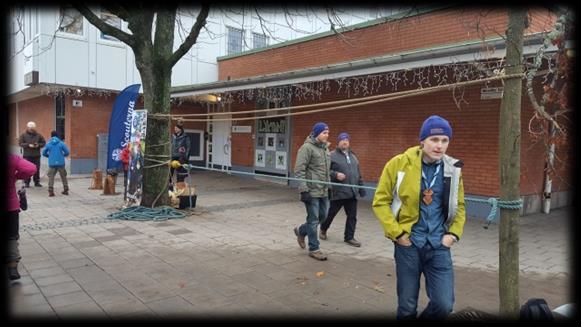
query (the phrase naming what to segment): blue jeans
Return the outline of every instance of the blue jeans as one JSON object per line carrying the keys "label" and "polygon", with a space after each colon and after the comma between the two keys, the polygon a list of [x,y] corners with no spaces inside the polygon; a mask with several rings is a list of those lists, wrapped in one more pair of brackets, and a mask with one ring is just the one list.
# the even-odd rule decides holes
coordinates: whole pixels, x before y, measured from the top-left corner
{"label": "blue jeans", "polygon": [[318,225],[326,219],[328,211],[329,205],[329,199],[326,197],[313,197],[309,203],[305,203],[306,210],[307,212],[306,223],[299,226],[299,235],[307,235],[308,239],[308,243],[309,251],[314,251],[319,250],[318,229]]}
{"label": "blue jeans", "polygon": [[403,246],[396,243],[394,253],[396,268],[398,302],[397,319],[415,319],[417,315],[417,305],[420,287],[420,279],[422,272],[424,276],[427,295],[430,301],[428,305],[419,317],[421,319],[444,319],[452,311],[454,302],[454,282],[453,267],[450,249],[442,245],[434,250],[427,242],[423,248],[419,249],[415,245]]}

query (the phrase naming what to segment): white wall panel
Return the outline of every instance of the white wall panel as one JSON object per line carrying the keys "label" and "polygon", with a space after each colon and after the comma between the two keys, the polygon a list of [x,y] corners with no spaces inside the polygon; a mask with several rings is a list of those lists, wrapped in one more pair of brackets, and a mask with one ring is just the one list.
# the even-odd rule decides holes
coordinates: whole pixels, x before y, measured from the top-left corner
{"label": "white wall panel", "polygon": [[[40,18],[31,20],[39,23],[40,36],[35,51],[37,57],[34,61],[34,66],[39,72],[39,83],[51,83],[120,90],[130,84],[141,83],[140,75],[136,67],[133,52],[129,47],[121,43],[109,44],[100,39],[100,31],[84,20],[84,32],[82,36],[72,36],[59,33],[55,39],[59,11],[57,6],[40,8],[37,12]],[[173,69],[172,86],[212,82],[216,81],[218,76],[216,58],[226,55],[227,43],[226,25],[239,28],[244,27],[246,40],[245,51],[253,46],[252,32],[264,34],[255,12],[246,7],[243,18],[241,8],[227,7],[222,10],[213,9],[205,27],[212,32],[211,36],[204,28],[198,38],[198,42]],[[294,16],[292,24],[294,28],[289,27],[281,8],[277,7],[257,8],[275,37],[267,34],[269,46],[283,41],[329,30],[326,14],[323,10],[315,14],[311,11],[307,14],[304,8],[290,9],[290,13],[297,13],[302,16]],[[24,65],[23,54],[18,54],[10,62],[10,92],[16,92],[25,88],[23,77]],[[342,18],[345,23],[355,24],[370,18],[364,10],[352,10],[348,7],[342,14]],[[195,16],[186,15],[182,20],[183,29],[182,34],[189,30],[195,21]],[[181,43],[176,26],[176,40],[173,48],[178,48]]]}
{"label": "white wall panel", "polygon": [[178,86],[189,85],[193,84],[191,73],[192,69],[191,70],[192,60],[183,59],[179,61],[174,66],[172,70],[172,86]]}
{"label": "white wall panel", "polygon": [[218,75],[218,69],[217,64],[202,62],[203,61],[198,61],[198,72],[197,79],[198,83],[206,83],[213,82],[217,81]]}
{"label": "white wall panel", "polygon": [[88,75],[89,71],[88,67],[89,53],[88,54],[89,47],[87,42],[82,40],[63,38],[56,38],[54,46],[56,62],[55,69],[56,83],[61,84],[77,86],[88,86]]}
{"label": "white wall panel", "polygon": [[96,73],[97,87],[99,88],[121,90],[130,84],[125,73],[126,69],[125,54],[126,50],[120,47],[105,45],[97,43],[96,50],[97,48],[97,60]]}

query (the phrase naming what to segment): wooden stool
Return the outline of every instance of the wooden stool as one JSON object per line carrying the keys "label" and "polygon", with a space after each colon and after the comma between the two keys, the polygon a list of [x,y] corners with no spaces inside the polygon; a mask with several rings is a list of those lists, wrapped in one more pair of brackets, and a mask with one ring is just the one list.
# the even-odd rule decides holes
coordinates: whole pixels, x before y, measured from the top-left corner
{"label": "wooden stool", "polygon": [[103,195],[116,195],[117,193],[115,192],[116,176],[111,175],[107,174],[105,178],[104,184],[104,188]]}
{"label": "wooden stool", "polygon": [[102,178],[102,171],[98,169],[95,169],[93,172],[92,180],[91,185],[89,188],[90,189],[103,189]]}

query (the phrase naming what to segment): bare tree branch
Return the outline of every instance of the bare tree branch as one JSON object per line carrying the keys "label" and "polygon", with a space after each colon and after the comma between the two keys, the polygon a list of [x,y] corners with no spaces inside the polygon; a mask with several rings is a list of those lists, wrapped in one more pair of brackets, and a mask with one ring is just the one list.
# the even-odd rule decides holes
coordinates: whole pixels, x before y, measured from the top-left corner
{"label": "bare tree branch", "polygon": [[130,12],[123,6],[113,3],[112,3],[101,6],[118,17],[127,22],[130,18]]}
{"label": "bare tree branch", "polygon": [[279,38],[272,34],[272,32],[268,29],[267,25],[268,21],[265,20],[259,13],[257,8],[254,8],[254,10],[259,20],[260,26],[262,31],[265,36],[268,32],[268,35],[275,41],[284,41],[283,39]]}
{"label": "bare tree branch", "polygon": [[206,18],[208,17],[210,5],[206,3],[203,3],[201,9],[201,10],[197,17],[196,22],[193,26],[187,38],[173,54],[169,61],[171,68],[179,61],[179,59],[187,53],[196,42],[201,29],[206,23]]}
{"label": "bare tree branch", "polygon": [[338,17],[333,8],[327,7],[326,6],[327,17],[331,27],[330,27],[334,34],[347,44],[352,47],[354,47],[355,46],[351,43],[350,43],[348,39],[344,34],[337,31],[336,27],[335,27],[337,22],[338,23],[341,29],[345,27],[342,21]]}
{"label": "bare tree branch", "polygon": [[121,30],[106,23],[94,14],[85,4],[79,3],[74,3],[73,7],[77,10],[92,24],[104,33],[115,37],[121,41],[134,48],[135,42],[133,36]]}

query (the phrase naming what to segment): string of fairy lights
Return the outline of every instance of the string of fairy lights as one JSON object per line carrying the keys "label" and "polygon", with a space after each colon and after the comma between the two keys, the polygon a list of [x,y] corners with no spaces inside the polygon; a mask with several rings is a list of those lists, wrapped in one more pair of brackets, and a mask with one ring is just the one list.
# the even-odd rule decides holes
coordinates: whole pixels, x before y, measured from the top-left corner
{"label": "string of fairy lights", "polygon": [[[489,77],[502,75],[507,66],[504,59],[467,62],[455,62],[446,65],[430,66],[358,76],[346,77],[264,88],[260,87],[226,92],[220,94],[222,104],[237,104],[269,102],[294,103],[308,101],[322,101],[325,95],[335,90],[337,95],[341,95],[345,98],[360,97],[397,92],[403,89],[418,89],[484,79]],[[543,54],[549,68],[540,74],[545,80],[555,66],[553,58],[548,54]],[[463,87],[453,92],[456,103],[460,103],[464,93]],[[532,58],[527,58],[524,66],[525,74],[532,63]],[[173,103],[179,106],[185,101],[180,98],[173,98]],[[486,82],[484,86],[488,87],[490,82]]]}

